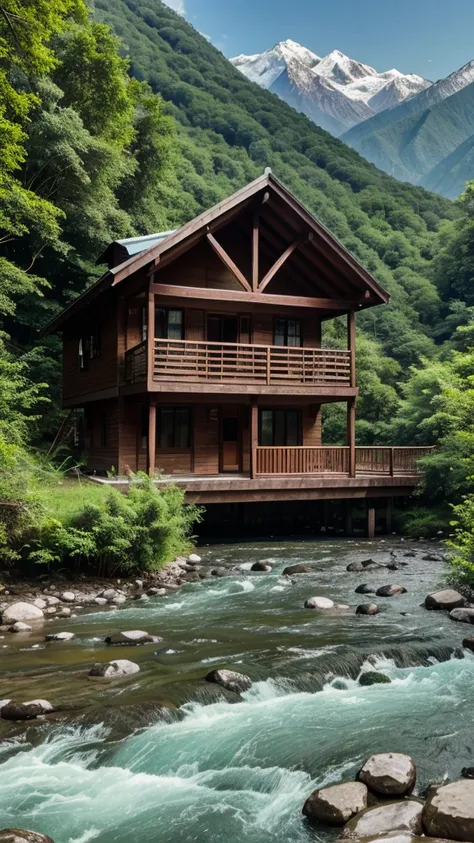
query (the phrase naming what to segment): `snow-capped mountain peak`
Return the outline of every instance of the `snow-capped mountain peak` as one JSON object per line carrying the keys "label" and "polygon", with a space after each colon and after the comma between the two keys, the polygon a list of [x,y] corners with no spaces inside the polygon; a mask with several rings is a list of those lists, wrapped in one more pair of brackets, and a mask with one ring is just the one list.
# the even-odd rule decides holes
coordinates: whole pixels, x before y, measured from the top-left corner
{"label": "snow-capped mountain peak", "polygon": [[426,80],[413,74],[406,75],[394,69],[379,73],[372,67],[352,59],[336,49],[323,58],[296,42],[289,39],[280,42],[266,52],[249,56],[241,54],[230,61],[249,79],[274,92],[315,121],[336,135],[381,111],[413,96],[432,84]]}

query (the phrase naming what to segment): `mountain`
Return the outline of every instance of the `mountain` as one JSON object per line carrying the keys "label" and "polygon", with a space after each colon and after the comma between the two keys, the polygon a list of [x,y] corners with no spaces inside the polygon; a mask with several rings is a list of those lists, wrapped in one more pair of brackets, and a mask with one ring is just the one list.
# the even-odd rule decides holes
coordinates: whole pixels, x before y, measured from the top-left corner
{"label": "mountain", "polygon": [[[174,176],[155,186],[156,201],[163,207],[163,229],[174,228],[220,201],[269,167],[286,186],[361,262],[391,294],[391,305],[358,315],[358,327],[362,337],[377,338],[379,351],[366,351],[367,387],[371,395],[366,416],[377,420],[381,399],[384,413],[390,405],[387,396],[410,366],[435,353],[435,330],[442,315],[440,295],[430,278],[431,258],[437,247],[437,230],[443,221],[456,218],[459,212],[451,202],[417,187],[396,181],[360,157],[357,152],[318,127],[313,122],[263,87],[253,84],[185,20],[159,0],[94,0],[94,17],[110,24],[123,41],[132,74],[159,92],[176,124]],[[376,373],[386,366],[384,379],[393,385],[382,387]],[[344,340],[336,334],[326,339],[336,343]],[[151,233],[138,227],[136,235]]]}
{"label": "mountain", "polygon": [[230,61],[250,80],[275,93],[295,108],[310,117],[316,124],[338,136],[351,127],[367,120],[375,114],[398,103],[430,86],[430,82],[416,75],[405,75],[394,69],[380,73],[371,67],[348,57],[336,50],[322,58],[296,42],[288,40],[281,42],[262,54],[237,56]]}
{"label": "mountain", "polygon": [[[359,127],[359,137],[354,141],[354,131],[343,136],[345,140],[356,148],[366,158],[395,177],[416,184],[422,184],[452,197],[462,192],[465,182],[474,175],[474,171],[470,167],[470,140],[474,133],[474,81],[445,98],[439,99],[440,95],[455,86],[439,85],[434,104],[427,108],[423,108],[427,101],[434,100],[430,89],[402,106],[391,110],[391,115],[411,113],[401,119],[389,122],[385,118],[385,125],[362,137],[364,126]],[[461,76],[464,82],[470,76],[465,71]],[[474,79],[474,62],[469,68]],[[421,110],[415,110],[416,102],[421,106]]]}

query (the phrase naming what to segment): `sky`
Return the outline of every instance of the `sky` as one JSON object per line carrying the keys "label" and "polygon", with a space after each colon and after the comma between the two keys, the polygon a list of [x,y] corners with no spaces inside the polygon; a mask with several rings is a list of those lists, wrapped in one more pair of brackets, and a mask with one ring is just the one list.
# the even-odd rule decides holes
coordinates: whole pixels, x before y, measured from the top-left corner
{"label": "sky", "polygon": [[405,73],[416,73],[434,81],[447,75],[474,59],[474,0],[164,0],[173,8],[178,11],[228,57],[262,52],[282,40],[289,38],[302,44],[321,56],[336,49],[381,71],[394,67]]}

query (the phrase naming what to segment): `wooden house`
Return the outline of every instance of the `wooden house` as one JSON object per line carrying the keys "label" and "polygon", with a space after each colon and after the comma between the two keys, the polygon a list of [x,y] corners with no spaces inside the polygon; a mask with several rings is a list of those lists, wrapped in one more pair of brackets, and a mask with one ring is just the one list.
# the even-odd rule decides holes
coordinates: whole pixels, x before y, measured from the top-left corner
{"label": "wooden house", "polygon": [[[109,265],[103,276],[50,324],[48,331],[63,331],[63,406],[83,409],[85,421],[84,440],[88,471],[100,476],[115,468],[117,484],[125,483],[127,472],[139,470],[175,478],[197,502],[220,502],[391,496],[410,493],[416,484],[416,459],[424,452],[414,448],[356,447],[356,313],[366,308],[387,304],[390,298],[375,280],[269,171],[176,231],[118,241],[110,245],[100,258]],[[322,445],[321,408],[326,402],[343,402],[347,413],[347,442],[343,447]],[[324,347],[321,341],[323,322],[344,316],[347,323],[347,340],[341,348]]]}

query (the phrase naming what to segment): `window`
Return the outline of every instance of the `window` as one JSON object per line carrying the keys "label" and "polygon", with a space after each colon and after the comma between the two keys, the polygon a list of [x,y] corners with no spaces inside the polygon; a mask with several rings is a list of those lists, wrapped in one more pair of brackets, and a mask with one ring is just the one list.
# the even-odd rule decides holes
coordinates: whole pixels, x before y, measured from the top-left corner
{"label": "window", "polygon": [[181,340],[184,338],[183,331],[183,326],[184,322],[182,310],[155,308],[155,337],[168,339]]}
{"label": "window", "polygon": [[296,410],[260,410],[259,429],[259,444],[263,446],[297,446],[301,444],[301,418],[300,411]]}
{"label": "window", "polygon": [[87,368],[86,343],[85,337],[80,337],[78,341],[78,363],[79,371],[85,371]]}
{"label": "window", "polygon": [[147,341],[147,309],[145,306],[141,306],[140,311],[140,316],[141,338],[142,342]]}
{"label": "window", "polygon": [[276,318],[274,328],[274,345],[280,346],[301,347],[302,343],[301,321],[296,319]]}
{"label": "window", "polygon": [[168,407],[159,409],[157,420],[158,426],[158,437],[159,448],[166,449],[176,448],[187,449],[191,447],[191,412],[190,408],[182,407]]}

